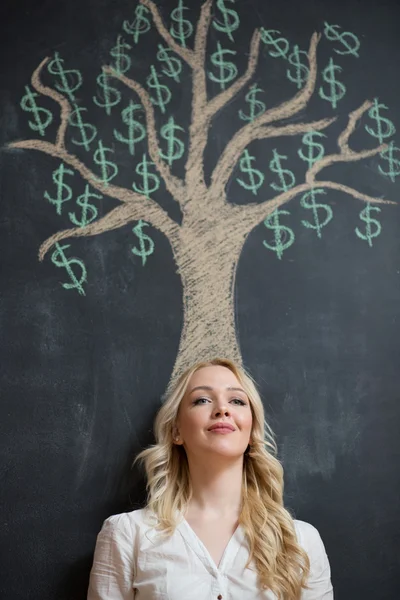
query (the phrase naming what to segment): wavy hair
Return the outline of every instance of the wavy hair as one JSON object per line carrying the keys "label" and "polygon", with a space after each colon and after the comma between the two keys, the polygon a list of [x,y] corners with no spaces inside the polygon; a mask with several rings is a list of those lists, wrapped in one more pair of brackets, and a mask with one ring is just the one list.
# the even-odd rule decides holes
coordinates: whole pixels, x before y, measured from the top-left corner
{"label": "wavy hair", "polygon": [[246,371],[229,360],[217,358],[209,361],[199,362],[187,369],[179,378],[168,394],[155,419],[154,428],[156,443],[140,453],[135,460],[143,464],[147,478],[147,508],[157,516],[157,528],[167,535],[172,534],[177,525],[177,513],[184,513],[192,494],[188,463],[184,447],[173,443],[173,438],[179,407],[193,373],[206,366],[223,366],[232,371],[243,387],[249,399],[253,420],[251,436],[251,447],[244,453],[243,466],[242,503],[239,522],[244,530],[250,550],[247,568],[253,561],[256,570],[260,589],[269,589],[276,594],[278,600],[299,600],[306,585],[310,569],[310,562],[307,554],[297,541],[293,518],[283,504],[283,468],[277,457],[277,447],[272,430],[265,421],[263,404],[252,378]]}

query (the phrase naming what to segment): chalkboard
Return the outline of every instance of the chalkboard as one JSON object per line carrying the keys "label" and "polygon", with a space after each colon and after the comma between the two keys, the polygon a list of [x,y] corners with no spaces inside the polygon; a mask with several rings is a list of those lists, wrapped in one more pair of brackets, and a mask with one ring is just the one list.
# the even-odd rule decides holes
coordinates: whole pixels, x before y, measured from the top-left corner
{"label": "chalkboard", "polygon": [[0,260],[1,396],[0,443],[1,560],[0,597],[9,600],[84,600],[96,537],[106,516],[142,506],[145,499],[143,475],[130,467],[135,454],[152,441],[152,419],[169,384],[187,364],[205,356],[224,355],[243,363],[259,384],[269,422],[275,432],[286,475],[285,500],[295,516],[319,528],[330,558],[336,599],[394,600],[400,597],[399,439],[400,397],[400,150],[399,65],[400,7],[394,2],[345,0],[272,3],[256,0],[184,1],[70,0],[66,2],[7,0],[1,6]]}

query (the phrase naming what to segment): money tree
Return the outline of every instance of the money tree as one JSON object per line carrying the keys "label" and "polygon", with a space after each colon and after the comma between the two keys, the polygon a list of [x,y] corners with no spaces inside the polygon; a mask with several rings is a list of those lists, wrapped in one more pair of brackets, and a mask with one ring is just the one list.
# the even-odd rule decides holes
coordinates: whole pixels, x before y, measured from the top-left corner
{"label": "money tree", "polygon": [[[377,99],[363,102],[348,114],[347,122],[337,137],[337,151],[328,155],[323,144],[337,115],[313,121],[302,118],[313,95],[335,112],[347,90],[340,78],[342,56],[357,57],[360,46],[359,38],[337,25],[325,23],[323,35],[330,43],[331,54],[328,63],[317,69],[317,49],[322,35],[313,32],[307,52],[292,44],[277,30],[255,29],[251,38],[246,67],[240,75],[236,62],[235,38],[241,22],[233,0],[217,0],[214,12],[212,0],[204,1],[196,24],[191,23],[181,0],[169,16],[162,15],[153,0],[139,0],[132,22],[124,21],[109,60],[98,76],[91,110],[101,110],[105,119],[118,109],[118,119],[111,142],[102,140],[96,126],[88,122],[88,110],[76,96],[83,82],[80,71],[68,68],[58,52],[42,61],[33,74],[20,105],[30,116],[29,127],[38,133],[34,139],[13,142],[11,147],[42,152],[57,160],[53,174],[54,189],[44,191],[44,196],[60,216],[67,211],[72,227],[58,231],[40,245],[40,261],[49,253],[54,264],[66,269],[64,288],[83,293],[87,275],[83,261],[70,255],[71,238],[97,235],[131,224],[139,246],[132,248],[145,265],[154,248],[150,227],[157,228],[169,241],[182,285],[184,304],[183,330],[172,379],[192,360],[219,355],[242,361],[235,328],[234,299],[235,273],[245,240],[256,226],[265,223],[265,250],[274,252],[278,261],[294,240],[293,230],[287,225],[288,210],[282,208],[297,196],[304,211],[303,225],[318,237],[333,217],[332,207],[324,200],[329,190],[337,190],[366,203],[354,233],[368,245],[380,233],[379,204],[387,202],[322,176],[324,169],[336,163],[350,163],[380,154],[380,173],[395,181],[398,150],[390,139],[396,131],[386,113],[387,107]],[[295,86],[292,97],[268,109],[262,99],[262,89],[253,81],[263,45],[270,59],[284,61],[288,80]],[[217,115],[240,94],[244,95],[234,135],[227,139],[209,179],[205,177],[204,158],[212,124]],[[160,39],[145,84],[136,80],[132,71],[130,52],[154,26]],[[186,85],[191,76],[191,108],[187,134],[170,107],[173,86]],[[299,136],[296,160],[305,162],[305,178],[299,182],[287,164],[288,157],[280,149],[281,138]],[[120,143],[132,158],[132,187],[120,187],[113,148]],[[363,116],[370,121],[363,127],[376,141],[374,149],[352,150],[350,139]],[[161,182],[181,210],[180,222],[175,221],[153,197]],[[60,115],[54,141],[43,140],[54,115],[42,105],[43,96],[52,100]],[[252,141],[273,140],[273,147],[263,164],[250,153]],[[232,178],[249,200],[239,205],[229,200],[228,185]],[[119,204],[100,217],[96,203],[104,195],[115,199]],[[83,193],[73,200],[68,178],[80,174]],[[121,90],[129,91],[129,102],[123,105]],[[270,170],[270,183],[266,186],[263,166]],[[52,79],[52,85],[43,84],[44,70]],[[217,40],[209,51],[211,27]],[[265,187],[272,196],[266,200],[255,196],[265,193]],[[181,165],[184,176],[177,176],[175,163]]]}

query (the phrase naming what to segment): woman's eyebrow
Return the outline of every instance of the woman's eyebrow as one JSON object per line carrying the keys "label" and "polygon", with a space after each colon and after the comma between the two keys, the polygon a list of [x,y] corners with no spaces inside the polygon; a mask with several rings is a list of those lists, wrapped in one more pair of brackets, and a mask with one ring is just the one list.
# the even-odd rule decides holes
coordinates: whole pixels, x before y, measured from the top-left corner
{"label": "woman's eyebrow", "polygon": [[[204,386],[197,386],[192,389],[189,393],[191,393],[197,390],[202,390],[213,391],[214,388],[210,386],[202,385]],[[236,387],[230,387],[230,386],[226,388],[228,391],[239,391],[245,394],[245,392],[242,388]]]}

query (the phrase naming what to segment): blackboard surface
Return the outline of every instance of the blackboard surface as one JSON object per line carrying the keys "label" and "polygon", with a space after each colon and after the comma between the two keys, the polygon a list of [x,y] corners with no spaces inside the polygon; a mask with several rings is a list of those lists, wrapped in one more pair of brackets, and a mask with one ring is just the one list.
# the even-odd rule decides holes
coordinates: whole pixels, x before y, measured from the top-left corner
{"label": "blackboard surface", "polygon": [[[151,88],[147,78],[163,65],[156,55],[162,42],[149,11],[144,13],[152,26],[134,27],[138,4],[122,0],[51,2],[3,1],[1,9],[0,253],[1,267],[0,324],[0,471],[1,557],[0,598],[7,600],[84,600],[96,536],[105,517],[143,504],[144,480],[131,466],[133,456],[151,440],[152,420],[180,355],[185,354],[181,336],[190,307],[190,298],[200,281],[209,294],[218,283],[212,268],[195,281],[187,279],[186,295],[170,240],[144,215],[102,233],[54,240],[39,261],[38,252],[44,242],[62,230],[88,226],[96,207],[95,224],[122,202],[93,186],[69,164],[56,156],[24,146],[27,139],[54,143],[61,123],[58,101],[36,91],[30,79],[45,58],[41,81],[65,97],[87,125],[87,150],[78,125],[68,125],[65,148],[89,166],[103,186],[113,167],[99,167],[102,146],[119,170],[112,184],[131,191],[142,183],[139,165],[151,167],[144,137],[133,145],[121,111],[141,99],[120,80],[112,80],[121,102],[107,109],[97,80],[105,64]],[[354,124],[348,144],[355,153],[389,144],[365,159],[336,161],[316,180],[333,181],[357,192],[358,197],[335,188],[319,191],[313,201],[329,208],[318,208],[304,189],[275,213],[265,212],[243,238],[235,270],[231,307],[239,355],[259,385],[286,471],[286,502],[296,516],[319,528],[330,558],[337,600],[395,600],[400,597],[400,442],[400,214],[399,109],[400,7],[395,1],[276,2],[214,2],[207,44],[207,91],[211,99],[235,81],[221,65],[222,58],[237,68],[236,80],[246,71],[253,29],[264,28],[255,76],[212,120],[204,155],[204,181],[209,187],[217,161],[238,129],[251,121],[239,117],[261,109],[251,102],[250,88],[267,110],[293,97],[305,84],[308,50],[313,32],[322,33],[317,49],[318,73],[314,93],[304,107],[281,122],[283,127],[338,118],[310,141],[322,143],[325,156],[338,153],[338,138],[347,126],[349,114],[371,101]],[[305,173],[318,153],[301,133],[252,141],[233,169],[225,191],[228,203],[248,210],[305,181]],[[164,112],[154,103],[158,133],[172,116],[183,130],[174,130],[186,147],[179,159],[180,145],[165,132],[163,153],[176,178],[184,178],[192,97],[190,68],[183,63],[179,82],[160,74],[160,81],[172,91]],[[195,27],[202,3],[165,0],[156,3],[163,18],[189,50],[194,43],[180,14]],[[217,233],[208,242],[221,250],[221,268],[233,230],[225,213],[200,195],[195,201],[204,202],[205,224],[211,209]],[[158,189],[148,194],[179,227],[188,220],[190,204],[177,203],[160,176]],[[139,139],[146,123],[143,109],[132,110],[137,118],[132,130]],[[127,59],[117,57],[124,43]]]}

